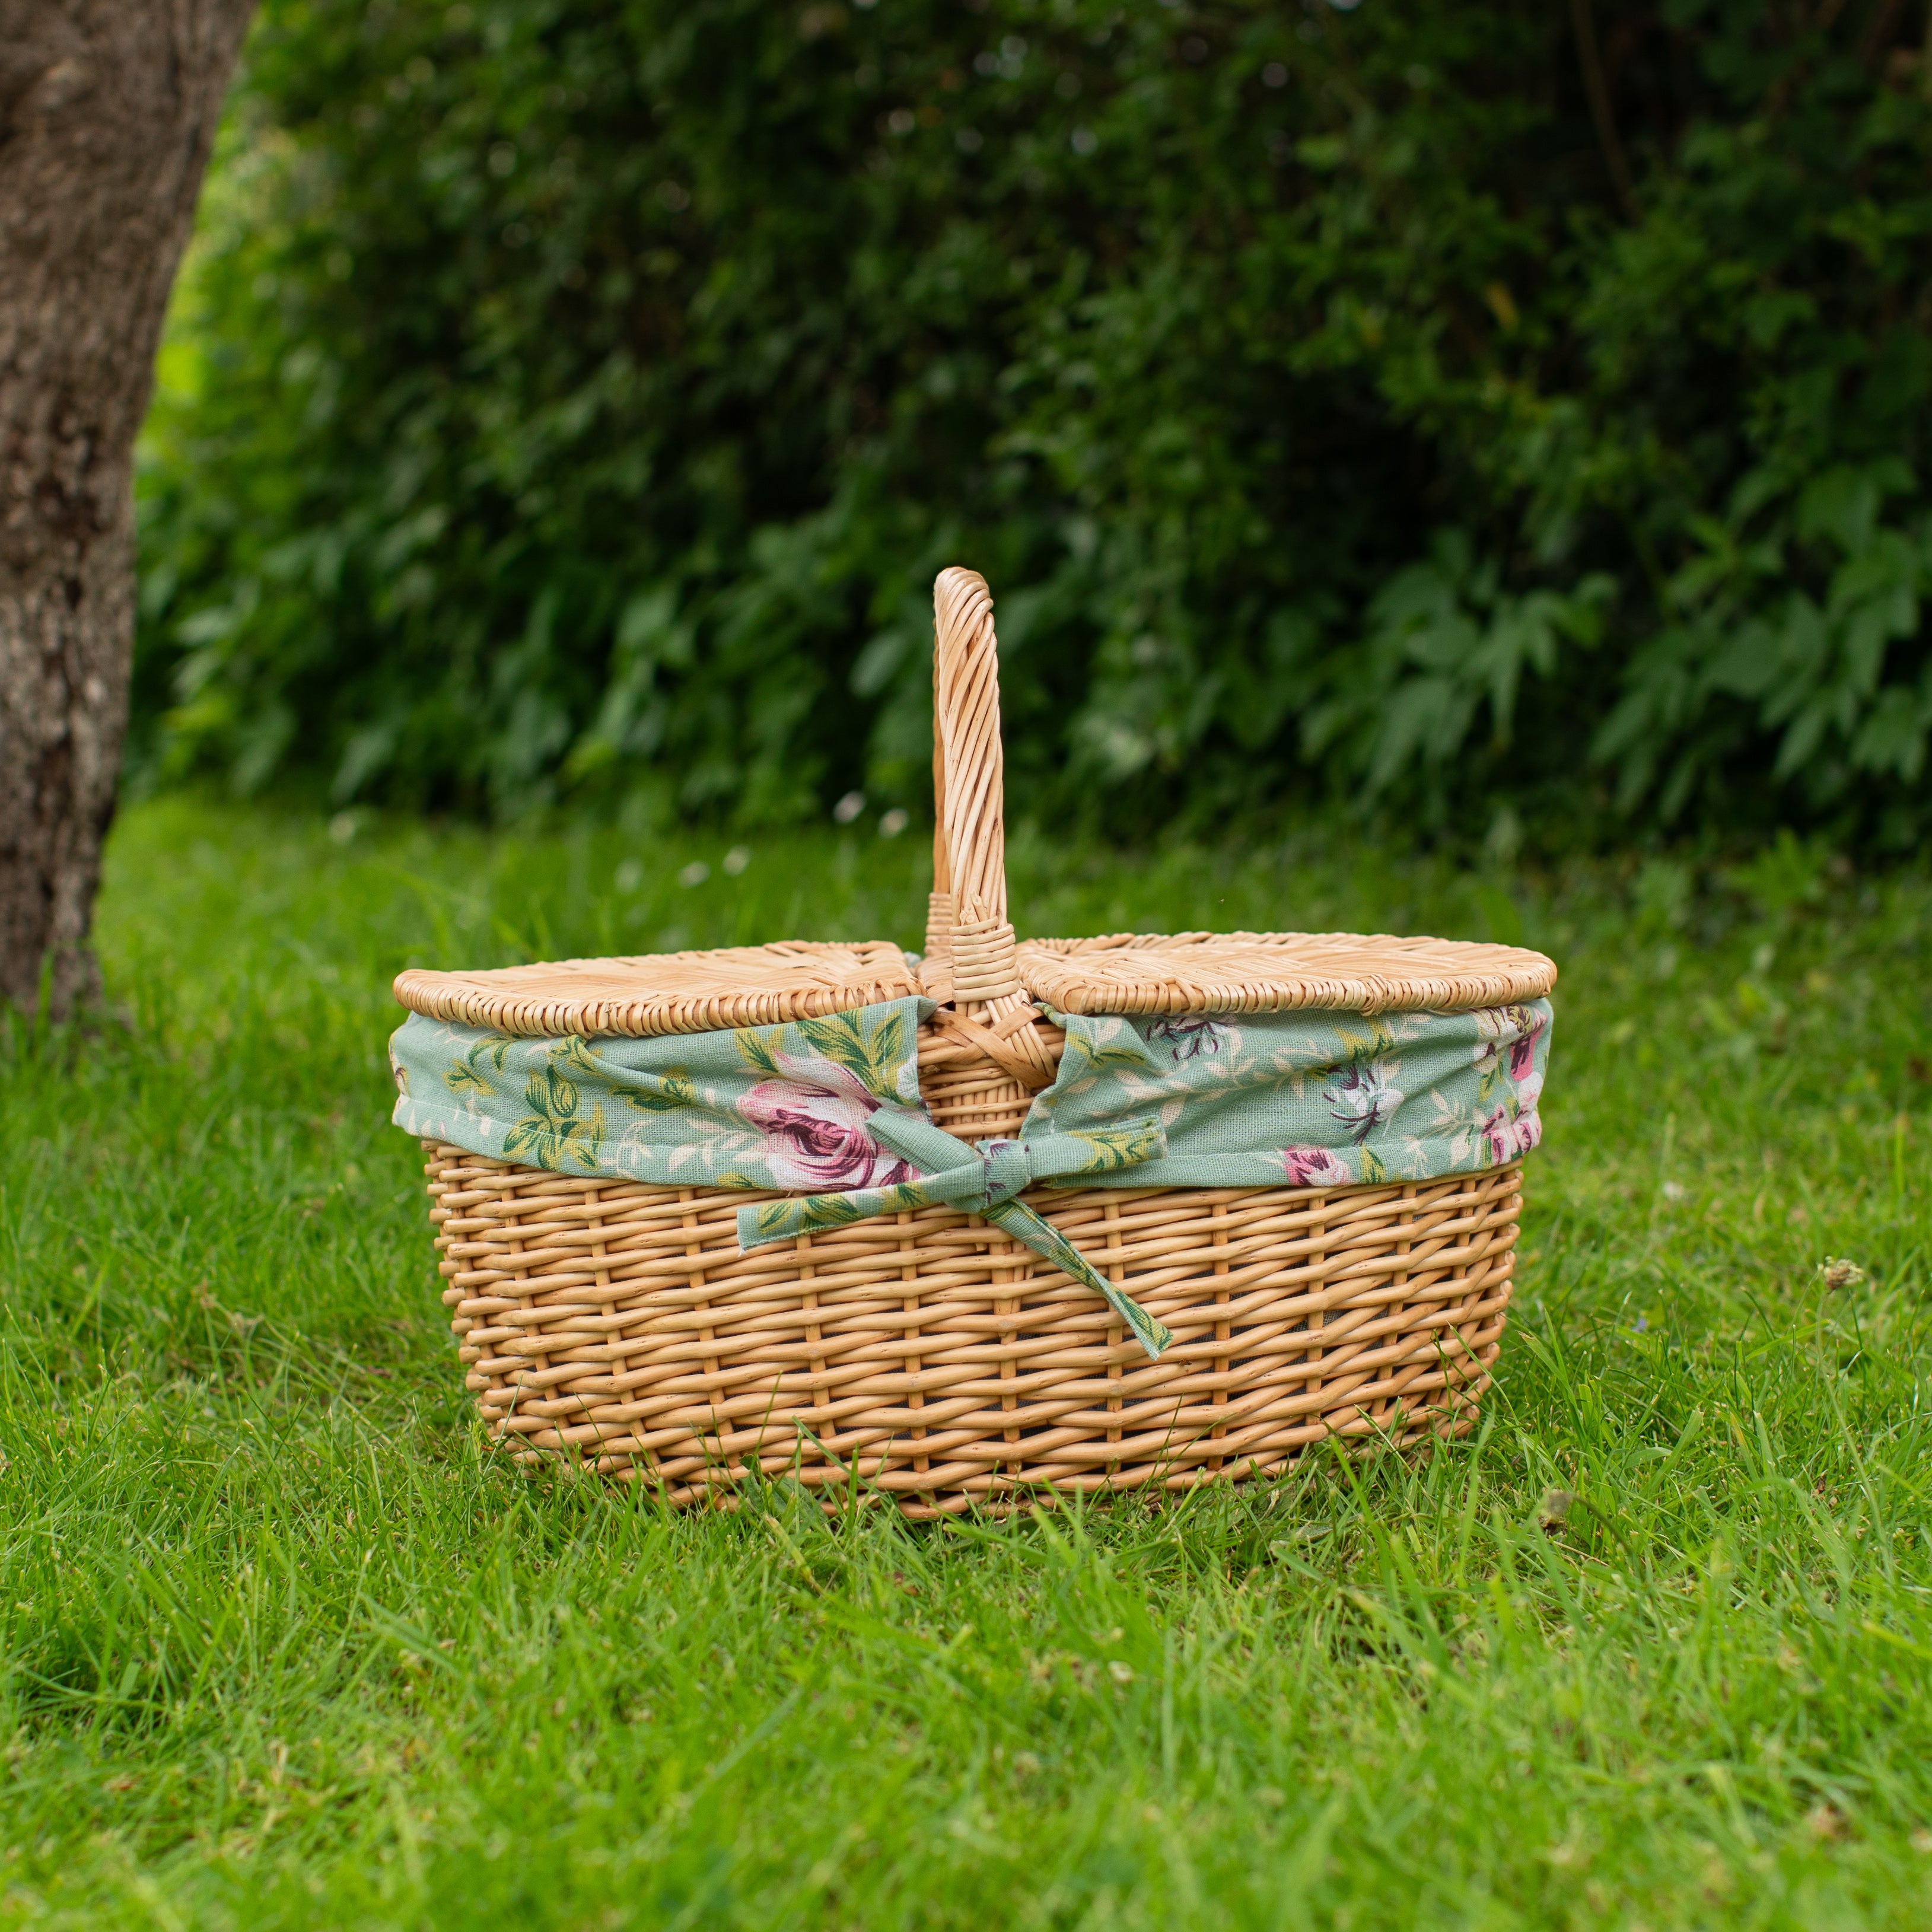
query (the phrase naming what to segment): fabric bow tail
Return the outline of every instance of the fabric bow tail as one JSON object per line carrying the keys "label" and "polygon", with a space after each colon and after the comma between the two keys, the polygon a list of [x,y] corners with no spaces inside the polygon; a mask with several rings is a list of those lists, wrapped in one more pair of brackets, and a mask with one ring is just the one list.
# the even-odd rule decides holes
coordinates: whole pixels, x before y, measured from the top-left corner
{"label": "fabric bow tail", "polygon": [[1046,1136],[1031,1141],[988,1140],[971,1145],[925,1119],[896,1108],[881,1107],[868,1122],[874,1139],[921,1171],[919,1179],[887,1187],[796,1197],[741,1209],[737,1220],[742,1250],[914,1208],[944,1204],[979,1214],[1103,1298],[1128,1326],[1150,1360],[1159,1358],[1172,1342],[1172,1334],[1118,1286],[1100,1273],[1063,1234],[1016,1198],[1030,1184],[1120,1170],[1166,1154],[1166,1134],[1154,1119],[1090,1132]]}

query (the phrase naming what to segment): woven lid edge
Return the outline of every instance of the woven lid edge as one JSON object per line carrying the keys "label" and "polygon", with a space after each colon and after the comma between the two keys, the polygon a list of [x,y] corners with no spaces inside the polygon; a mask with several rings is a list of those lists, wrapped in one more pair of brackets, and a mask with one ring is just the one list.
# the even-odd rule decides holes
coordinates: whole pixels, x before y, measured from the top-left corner
{"label": "woven lid edge", "polygon": [[[1197,1012],[1469,1010],[1544,996],[1555,988],[1559,970],[1547,955],[1499,943],[1382,934],[1188,933],[1173,934],[1116,934],[1083,940],[1035,939],[1018,947],[1019,970],[1029,993],[1068,1012],[1156,1015]],[[1214,942],[1247,952],[1216,986],[1214,971],[1140,980],[1081,974],[1082,955],[1125,963],[1138,951],[1200,948],[1194,958],[1210,969]],[[1272,972],[1268,953],[1283,950],[1305,942],[1314,954],[1303,971],[1288,976]],[[1320,957],[1351,947],[1369,954],[1390,948],[1394,958]],[[1442,954],[1466,952],[1472,956],[1462,970]]]}
{"label": "woven lid edge", "polygon": [[[536,962],[524,966],[450,971],[422,967],[405,968],[392,981],[392,994],[410,1012],[448,1022],[488,1027],[528,1038],[566,1034],[661,1037],[824,1016],[854,1006],[920,995],[920,986],[903,950],[890,940],[849,942],[781,941],[768,946],[733,947],[673,953]],[[778,967],[784,961],[837,953],[856,955],[850,970],[830,985],[742,984],[743,968],[766,955]],[[692,970],[640,987],[634,998],[609,987],[572,988],[569,968],[620,974],[625,966],[673,965]],[[706,983],[704,967],[727,957],[738,967],[737,984]],[[540,976],[546,968],[558,974],[557,982],[546,986]]]}

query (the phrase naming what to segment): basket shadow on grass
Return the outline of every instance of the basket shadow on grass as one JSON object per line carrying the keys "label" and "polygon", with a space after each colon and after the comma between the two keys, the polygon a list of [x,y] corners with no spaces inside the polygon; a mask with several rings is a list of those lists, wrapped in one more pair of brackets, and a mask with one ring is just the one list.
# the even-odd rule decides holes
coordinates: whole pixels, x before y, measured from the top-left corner
{"label": "basket shadow on grass", "polygon": [[[554,952],[759,936],[806,900],[826,929],[896,931],[917,917],[916,857],[824,840],[778,859],[762,910],[662,880],[602,909],[584,886],[622,860],[591,833],[512,854],[406,832],[344,854],[302,830],[168,805],[136,814],[119,834],[104,940],[127,1030],[8,1049],[0,1184],[0,1381],[5,1691],[0,1711],[0,1916],[84,1923],[460,1923],[510,1910],[537,1924],[1434,1924],[1922,1923],[1932,1803],[1924,1423],[1924,999],[1906,950],[1932,932],[1932,896],[1909,880],[1781,920],[1731,899],[1636,920],[1616,882],[1586,880],[1519,902],[1528,938],[1563,958],[1548,1148],[1532,1163],[1521,1294],[1479,1438],[1422,1460],[1313,1459],[1280,1484],[1008,1520],[909,1526],[881,1510],[828,1522],[793,1484],[760,1485],[735,1514],[673,1515],[593,1483],[533,1480],[480,1453],[434,1300],[414,1147],[386,1125],[386,977],[409,956],[445,964],[529,896]],[[1477,883],[1420,865],[1350,867],[1271,855],[1069,863],[1027,896],[1076,930],[1138,896],[1144,924],[1276,926],[1289,894],[1311,925],[1408,924],[1490,937]],[[1818,1262],[1854,1254],[1867,1279],[1827,1288]]]}

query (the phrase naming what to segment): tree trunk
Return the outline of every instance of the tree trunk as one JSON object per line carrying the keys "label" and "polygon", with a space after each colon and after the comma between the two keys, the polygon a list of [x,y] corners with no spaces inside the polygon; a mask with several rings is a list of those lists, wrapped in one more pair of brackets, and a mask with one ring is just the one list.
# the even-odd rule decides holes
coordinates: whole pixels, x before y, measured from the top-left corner
{"label": "tree trunk", "polygon": [[135,598],[131,452],[149,397],[160,331],[222,102],[253,0],[0,0],[0,998],[32,1009],[46,980],[56,1017],[98,993],[98,971],[87,942],[104,838],[112,816],[126,721]]}

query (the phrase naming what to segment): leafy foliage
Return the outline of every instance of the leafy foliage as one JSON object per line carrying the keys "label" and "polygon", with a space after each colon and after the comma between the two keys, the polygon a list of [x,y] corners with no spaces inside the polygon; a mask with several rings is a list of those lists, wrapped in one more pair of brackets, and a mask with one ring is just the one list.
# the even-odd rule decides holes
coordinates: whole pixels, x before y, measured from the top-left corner
{"label": "leafy foliage", "polygon": [[931,575],[948,560],[975,562],[999,592],[1012,782],[1031,805],[1126,820],[1314,792],[1354,793],[1512,841],[1527,824],[1828,817],[1897,842],[1917,826],[1932,692],[1919,602],[1932,562],[1924,464],[1932,122],[1913,21],[1889,0],[1599,0],[1596,8],[1221,0],[1127,8],[1095,0],[271,0],[250,44],[164,365],[144,474],[138,740],[154,773],[220,766],[244,792],[285,772],[359,796],[514,810],[562,794],[752,821],[801,816],[859,782],[879,799],[921,796]]}

